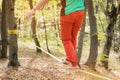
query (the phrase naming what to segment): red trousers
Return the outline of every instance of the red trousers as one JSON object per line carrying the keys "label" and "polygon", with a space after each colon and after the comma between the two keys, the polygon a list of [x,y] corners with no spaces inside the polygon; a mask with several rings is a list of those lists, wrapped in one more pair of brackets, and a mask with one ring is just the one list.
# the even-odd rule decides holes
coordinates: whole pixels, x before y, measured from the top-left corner
{"label": "red trousers", "polygon": [[82,11],[77,11],[72,13],[68,15],[62,16],[60,18],[61,32],[61,37],[62,41],[66,54],[66,60],[71,62],[72,66],[77,66],[77,61],[78,63],[76,53],[76,44],[77,36],[78,32],[81,27],[84,16],[84,10],[80,10]]}

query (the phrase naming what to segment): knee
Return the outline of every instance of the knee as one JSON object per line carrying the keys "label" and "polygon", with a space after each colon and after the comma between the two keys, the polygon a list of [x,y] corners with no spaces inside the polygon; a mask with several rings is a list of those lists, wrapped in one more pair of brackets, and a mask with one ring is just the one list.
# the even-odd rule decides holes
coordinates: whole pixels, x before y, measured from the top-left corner
{"label": "knee", "polygon": [[66,44],[70,43],[72,39],[70,38],[68,39],[62,39],[62,43],[65,44]]}

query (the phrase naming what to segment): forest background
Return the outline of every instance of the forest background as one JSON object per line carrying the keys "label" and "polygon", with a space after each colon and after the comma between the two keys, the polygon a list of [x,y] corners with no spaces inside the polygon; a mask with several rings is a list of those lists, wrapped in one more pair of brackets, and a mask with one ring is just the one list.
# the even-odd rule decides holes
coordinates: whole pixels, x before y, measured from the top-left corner
{"label": "forest background", "polygon": [[[58,56],[59,59],[63,58],[65,55],[64,49],[60,39],[60,34],[59,15],[61,7],[60,2],[59,0],[51,0],[48,5],[47,5],[42,9],[36,12],[33,16],[28,22],[25,18],[25,17],[29,10],[33,8],[33,6],[39,1],[37,0],[8,0],[10,1],[5,0],[1,1],[0,5],[1,11],[1,43],[0,50],[1,50],[0,54],[0,58],[7,58],[9,52],[9,60],[9,61],[8,65],[13,66],[17,66],[21,64],[18,59],[29,54],[24,55],[18,52],[21,48],[19,47],[23,47],[27,45],[28,48],[36,49],[36,52],[40,54],[45,50],[46,51],[53,55]],[[78,44],[77,51],[78,59],[80,60],[79,64],[84,64],[93,69],[95,69],[96,65],[98,65],[105,68],[105,69],[114,73],[118,76],[120,76],[120,74],[118,74],[120,69],[119,64],[120,66],[120,55],[119,51],[120,47],[120,39],[119,10],[119,0],[90,0],[88,1],[86,0],[86,9],[85,18],[81,29],[78,36]],[[9,51],[8,50],[8,44],[9,46]],[[42,51],[40,48],[44,49]],[[17,57],[19,54],[19,58]],[[39,47],[34,47],[37,46]]]}

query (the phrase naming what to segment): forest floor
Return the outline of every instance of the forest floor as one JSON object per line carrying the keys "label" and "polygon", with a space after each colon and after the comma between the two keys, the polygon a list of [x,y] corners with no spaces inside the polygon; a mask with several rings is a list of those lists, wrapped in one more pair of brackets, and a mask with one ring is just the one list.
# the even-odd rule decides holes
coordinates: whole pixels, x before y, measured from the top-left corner
{"label": "forest floor", "polygon": [[[96,70],[97,71],[92,70],[84,65],[82,65],[80,69],[67,69],[68,65],[65,65],[59,62],[54,59],[43,53],[41,54],[36,52],[35,48],[34,48],[29,45],[23,46],[23,44],[20,44],[19,47],[19,61],[21,65],[21,66],[17,68],[7,67],[8,61],[8,59],[6,59],[0,60],[0,80],[120,80],[120,76],[119,74],[118,74],[119,76],[116,76],[112,73],[107,71],[101,67],[97,67]],[[60,58],[60,59],[64,57],[63,55],[54,54],[55,56],[59,56]]]}

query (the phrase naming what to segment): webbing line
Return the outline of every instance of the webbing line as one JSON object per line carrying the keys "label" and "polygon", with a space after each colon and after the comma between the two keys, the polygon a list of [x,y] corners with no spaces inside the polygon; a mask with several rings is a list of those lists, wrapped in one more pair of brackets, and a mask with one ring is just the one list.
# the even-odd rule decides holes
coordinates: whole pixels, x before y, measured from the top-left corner
{"label": "webbing line", "polygon": [[[98,78],[106,80],[114,80],[107,77],[95,74],[87,71],[81,70],[79,71],[82,72],[82,73],[90,75],[95,77]],[[51,57],[60,62],[62,62],[62,60],[61,60],[48,52],[41,48],[33,44],[30,44],[38,48],[39,49],[40,49],[45,53],[49,55]]]}
{"label": "webbing line", "polygon": [[41,48],[35,45],[31,44],[32,45],[43,51],[45,53],[56,60],[60,62],[62,62],[62,60],[61,60],[48,52]]}

